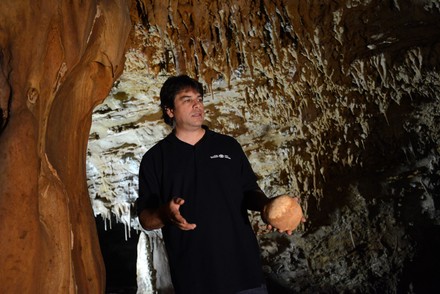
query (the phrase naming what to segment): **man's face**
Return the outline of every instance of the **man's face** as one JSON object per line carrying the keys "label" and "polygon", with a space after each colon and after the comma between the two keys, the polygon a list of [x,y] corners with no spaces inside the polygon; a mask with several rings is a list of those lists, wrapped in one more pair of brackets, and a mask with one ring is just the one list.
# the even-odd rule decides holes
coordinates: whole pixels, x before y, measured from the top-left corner
{"label": "man's face", "polygon": [[169,117],[174,118],[176,126],[176,128],[187,129],[197,129],[201,127],[203,123],[204,119],[204,108],[202,95],[193,89],[189,88],[181,91],[176,94],[174,101],[174,109],[167,109],[167,113]]}

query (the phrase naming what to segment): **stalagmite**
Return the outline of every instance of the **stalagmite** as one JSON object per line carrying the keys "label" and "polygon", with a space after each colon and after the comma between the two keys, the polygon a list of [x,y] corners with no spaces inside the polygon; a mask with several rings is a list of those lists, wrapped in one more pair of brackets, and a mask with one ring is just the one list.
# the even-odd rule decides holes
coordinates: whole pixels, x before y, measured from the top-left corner
{"label": "stalagmite", "polygon": [[99,248],[93,214],[85,181],[86,151],[93,108],[106,97],[116,79],[122,73],[126,42],[130,29],[129,0],[68,2],[64,1],[3,1],[0,5],[0,52],[1,89],[0,104],[2,116],[0,144],[0,236],[0,293],[103,293],[105,286],[105,271]]}

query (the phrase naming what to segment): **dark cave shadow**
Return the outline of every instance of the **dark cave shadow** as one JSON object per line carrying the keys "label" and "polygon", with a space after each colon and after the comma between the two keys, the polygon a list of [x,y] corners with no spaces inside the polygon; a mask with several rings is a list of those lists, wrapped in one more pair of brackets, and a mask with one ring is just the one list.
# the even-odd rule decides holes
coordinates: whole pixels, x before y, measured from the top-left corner
{"label": "dark cave shadow", "polygon": [[[413,258],[407,258],[402,272],[399,277],[397,293],[440,293],[440,226],[427,218],[420,211],[416,211],[414,207],[419,201],[421,192],[414,188],[409,179],[415,173],[430,173],[416,164],[422,159],[428,156],[430,152],[436,153],[437,146],[421,133],[409,133],[404,129],[403,122],[418,123],[411,115],[419,103],[437,103],[435,98],[431,99],[424,97],[413,97],[412,100],[408,98],[402,100],[400,105],[392,103],[389,108],[386,115],[377,115],[370,122],[370,135],[365,143],[365,149],[361,150],[360,157],[363,167],[356,166],[349,168],[345,168],[335,165],[329,167],[328,177],[323,189],[324,196],[319,202],[313,198],[309,200],[309,216],[310,222],[306,227],[305,235],[313,233],[321,226],[330,225],[336,212],[345,206],[350,206],[350,186],[354,184],[367,203],[370,219],[379,213],[379,206],[381,202],[392,203],[397,221],[405,227],[405,232],[415,248]],[[440,173],[436,172],[432,181],[437,183],[432,190],[436,211],[438,211],[440,200]],[[397,191],[405,194],[402,198],[404,203],[399,203],[396,197]],[[384,183],[391,183],[389,190],[384,192]],[[434,155],[440,157],[438,153]]]}
{"label": "dark cave shadow", "polygon": [[106,231],[104,220],[99,216],[94,218],[97,228],[101,251],[104,260],[106,271],[106,287],[105,294],[136,294],[137,288],[137,276],[136,267],[138,234],[133,230],[131,230],[131,237],[127,237],[125,241],[125,226],[121,223],[117,223],[115,218],[112,214],[112,229],[109,228],[109,222],[107,219],[107,229]]}
{"label": "dark cave shadow", "polygon": [[[351,167],[346,167],[333,163],[326,167],[327,171],[326,180],[323,184],[323,197],[318,201],[315,196],[310,198],[308,204],[309,218],[314,221],[308,224],[307,231],[313,231],[321,226],[331,224],[331,215],[341,208],[350,204],[350,193],[349,189],[351,185],[357,186],[364,197],[369,200],[384,198],[389,199],[383,193],[380,183],[386,182],[390,178],[395,177],[396,173],[400,173],[404,165],[411,166],[411,161],[416,161],[415,154],[410,155],[404,151],[406,146],[413,146],[419,139],[419,134],[408,134],[403,127],[403,121],[411,121],[410,115],[414,110],[411,99],[402,99],[401,104],[391,103],[386,115],[378,113],[369,122],[371,131],[366,142],[364,142],[364,149],[359,151],[358,155],[363,166],[356,165]],[[425,148],[434,150],[435,146],[427,146]],[[404,179],[405,173],[397,175]],[[426,154],[419,154],[419,158],[427,155]]]}
{"label": "dark cave shadow", "polygon": [[380,197],[382,193],[379,183],[384,181],[387,177],[392,176],[398,166],[407,159],[402,150],[402,146],[408,145],[408,139],[402,127],[402,116],[406,117],[412,112],[413,108],[409,103],[403,103],[400,105],[392,104],[388,110],[387,116],[379,113],[374,114],[374,118],[369,120],[369,127],[371,131],[364,145],[364,149],[358,151],[358,155],[364,166],[354,165],[350,167],[339,164],[333,163],[326,167],[327,171],[326,180],[323,184],[323,196],[319,201],[313,196],[309,201],[309,216],[312,221],[308,229],[313,231],[321,226],[330,225],[332,221],[331,215],[340,209],[350,204],[350,186],[354,185],[360,188],[363,195],[367,196],[367,200]]}

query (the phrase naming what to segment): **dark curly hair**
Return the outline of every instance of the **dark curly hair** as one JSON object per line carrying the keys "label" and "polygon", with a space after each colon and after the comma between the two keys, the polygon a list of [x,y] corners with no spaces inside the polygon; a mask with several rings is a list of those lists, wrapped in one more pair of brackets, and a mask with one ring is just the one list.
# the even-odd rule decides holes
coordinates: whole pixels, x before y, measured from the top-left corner
{"label": "dark curly hair", "polygon": [[203,87],[201,83],[194,79],[193,79],[186,75],[181,75],[177,76],[173,76],[167,79],[163,85],[160,92],[160,97],[162,113],[162,117],[165,123],[173,127],[173,119],[169,117],[167,113],[167,109],[174,109],[174,100],[177,94],[182,91],[188,89],[192,89],[199,93],[203,98]]}

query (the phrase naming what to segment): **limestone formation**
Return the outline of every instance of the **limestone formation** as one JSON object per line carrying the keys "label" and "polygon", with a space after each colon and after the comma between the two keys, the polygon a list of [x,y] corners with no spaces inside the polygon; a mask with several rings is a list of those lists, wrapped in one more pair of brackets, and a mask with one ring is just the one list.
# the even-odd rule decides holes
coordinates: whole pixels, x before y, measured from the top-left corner
{"label": "limestone formation", "polygon": [[0,293],[103,293],[105,285],[105,271],[97,239],[95,224],[85,180],[86,152],[92,109],[106,97],[114,82],[123,70],[125,47],[130,28],[129,2],[125,1],[2,1],[0,5],[0,106],[2,115],[0,141]]}
{"label": "limestone formation", "polygon": [[[204,82],[208,93],[205,98],[207,124],[213,129],[235,136],[243,146],[259,178],[259,184],[268,195],[292,194],[300,197],[308,221],[290,237],[274,234],[259,234],[259,214],[252,215],[260,241],[266,272],[270,280],[282,285],[286,291],[312,293],[323,291],[346,292],[371,292],[425,287],[434,284],[421,281],[430,275],[419,274],[432,267],[422,253],[429,244],[413,228],[421,226],[432,235],[438,231],[439,216],[437,200],[439,130],[437,126],[439,90],[439,4],[435,1],[364,1],[211,1],[138,1],[132,16],[134,28],[124,73],[105,102],[95,110],[89,144],[88,181],[95,212],[108,220],[112,214],[128,227],[139,228],[135,218],[130,213],[132,203],[137,196],[137,168],[142,154],[170,130],[161,122],[157,91],[168,75],[186,72]],[[142,255],[157,249],[157,234],[150,234],[150,241],[142,235]],[[152,277],[145,288],[152,287],[162,269],[152,262],[145,267]],[[437,237],[432,244],[440,244]]]}

